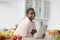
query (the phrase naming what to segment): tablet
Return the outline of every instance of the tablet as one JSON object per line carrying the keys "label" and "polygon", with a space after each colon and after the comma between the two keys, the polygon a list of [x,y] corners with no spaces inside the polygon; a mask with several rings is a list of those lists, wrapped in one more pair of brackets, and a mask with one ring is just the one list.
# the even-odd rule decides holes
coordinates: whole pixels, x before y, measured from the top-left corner
{"label": "tablet", "polygon": [[47,27],[47,25],[41,25],[43,26],[39,27],[39,29],[35,35],[34,34],[34,38],[38,38],[36,39],[42,38],[44,34],[47,30],[48,25]]}

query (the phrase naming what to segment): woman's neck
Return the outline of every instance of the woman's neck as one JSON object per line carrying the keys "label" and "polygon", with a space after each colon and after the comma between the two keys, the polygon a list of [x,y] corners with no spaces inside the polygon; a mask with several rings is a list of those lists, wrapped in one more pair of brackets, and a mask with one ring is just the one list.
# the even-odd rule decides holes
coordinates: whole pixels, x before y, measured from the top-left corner
{"label": "woman's neck", "polygon": [[29,18],[29,19],[32,23],[32,19]]}

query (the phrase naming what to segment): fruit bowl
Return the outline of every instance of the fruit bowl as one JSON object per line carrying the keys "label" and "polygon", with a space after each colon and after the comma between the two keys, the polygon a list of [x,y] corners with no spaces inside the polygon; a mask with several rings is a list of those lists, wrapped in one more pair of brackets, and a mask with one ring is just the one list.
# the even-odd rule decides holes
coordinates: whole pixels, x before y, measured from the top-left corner
{"label": "fruit bowl", "polygon": [[18,36],[14,35],[14,32],[10,32],[8,35],[6,32],[0,32],[0,40],[21,40],[22,38],[22,36],[18,35],[16,35]]}
{"label": "fruit bowl", "polygon": [[60,30],[54,29],[50,30],[49,30],[48,34],[57,40],[60,40]]}

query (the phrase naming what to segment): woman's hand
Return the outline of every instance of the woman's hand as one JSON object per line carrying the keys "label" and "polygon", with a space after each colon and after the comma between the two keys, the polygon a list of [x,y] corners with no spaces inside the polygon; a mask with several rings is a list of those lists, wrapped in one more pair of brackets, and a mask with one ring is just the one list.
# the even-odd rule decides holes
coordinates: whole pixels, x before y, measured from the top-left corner
{"label": "woman's hand", "polygon": [[38,31],[35,29],[33,29],[31,32],[32,36],[33,35]]}

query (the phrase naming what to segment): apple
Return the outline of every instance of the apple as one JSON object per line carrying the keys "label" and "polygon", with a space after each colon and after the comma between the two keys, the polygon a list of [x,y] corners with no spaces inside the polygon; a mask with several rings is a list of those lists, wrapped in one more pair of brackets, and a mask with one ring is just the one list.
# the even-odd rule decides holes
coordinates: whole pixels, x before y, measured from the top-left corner
{"label": "apple", "polygon": [[18,35],[17,38],[19,40],[23,39],[22,38],[22,36]]}
{"label": "apple", "polygon": [[17,40],[17,36],[14,35],[12,38],[13,40]]}

